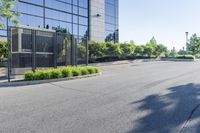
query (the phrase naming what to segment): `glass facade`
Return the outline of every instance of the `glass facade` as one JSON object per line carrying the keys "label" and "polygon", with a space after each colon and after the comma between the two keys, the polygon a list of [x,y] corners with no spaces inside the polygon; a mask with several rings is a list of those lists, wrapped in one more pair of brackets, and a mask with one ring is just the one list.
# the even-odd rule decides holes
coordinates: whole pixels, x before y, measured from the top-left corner
{"label": "glass facade", "polygon": [[[30,26],[34,27],[38,27],[50,29],[60,30],[71,34],[80,42],[84,39],[88,32],[88,0],[18,0],[20,1],[16,3],[15,9],[14,7],[13,11],[18,11],[22,14],[17,18],[19,19],[21,24]],[[0,32],[0,36],[6,37],[7,33],[6,34],[6,29],[1,29]],[[12,26],[11,22],[8,26]],[[6,20],[5,23],[6,25]]]}
{"label": "glass facade", "polygon": [[[90,0],[18,0],[20,1],[16,3],[15,9],[14,7],[13,11],[18,11],[22,14],[17,18],[19,19],[21,24],[23,25],[27,25],[33,27],[38,27],[50,29],[54,29],[58,31],[63,31],[61,32],[69,33],[75,37],[78,42],[78,43],[82,43],[88,36],[89,28],[89,18],[88,14],[89,8],[89,4]],[[105,41],[107,41],[118,42],[119,38],[118,31],[119,33],[118,26],[118,7],[119,1],[117,0],[105,0]],[[6,29],[0,29],[0,37],[6,37],[7,35]],[[12,26],[11,22],[8,26]],[[6,20],[5,23],[6,25]]]}
{"label": "glass facade", "polygon": [[119,1],[117,0],[105,0],[105,41],[110,42],[118,42],[119,40],[119,34],[118,36],[119,31],[118,26],[119,28],[118,23],[118,7]]}

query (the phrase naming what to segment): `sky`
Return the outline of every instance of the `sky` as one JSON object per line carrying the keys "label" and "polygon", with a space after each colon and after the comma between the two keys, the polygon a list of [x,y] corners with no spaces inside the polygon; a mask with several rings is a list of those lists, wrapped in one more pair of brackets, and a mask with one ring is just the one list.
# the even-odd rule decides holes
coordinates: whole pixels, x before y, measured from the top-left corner
{"label": "sky", "polygon": [[189,37],[195,33],[200,36],[200,0],[119,0],[119,22],[120,42],[123,42],[133,40],[137,45],[145,44],[154,36],[159,44],[160,43],[166,45],[171,50],[174,46],[178,50],[183,48],[186,44],[186,37],[185,32],[189,32]]}

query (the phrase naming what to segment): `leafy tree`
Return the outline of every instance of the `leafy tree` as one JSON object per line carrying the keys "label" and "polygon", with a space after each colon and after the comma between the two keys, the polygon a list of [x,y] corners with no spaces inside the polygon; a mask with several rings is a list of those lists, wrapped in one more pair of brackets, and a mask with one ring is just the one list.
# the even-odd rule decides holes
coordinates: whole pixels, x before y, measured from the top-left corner
{"label": "leafy tree", "polygon": [[156,41],[155,37],[152,37],[149,42],[149,44],[157,45],[157,41]]}
{"label": "leafy tree", "polygon": [[155,55],[156,57],[160,57],[161,55],[165,55],[167,52],[167,47],[162,44],[157,44],[159,45],[156,45],[155,51]]}
{"label": "leafy tree", "polygon": [[0,58],[7,58],[8,54],[8,43],[4,41],[0,41]]}
{"label": "leafy tree", "polygon": [[192,54],[199,52],[200,52],[200,38],[197,37],[197,34],[193,34],[191,37],[187,46],[187,49],[192,52],[194,53]]}
{"label": "leafy tree", "polygon": [[106,47],[105,43],[101,43],[93,41],[90,41],[88,47],[89,51],[89,55],[90,59],[92,59],[100,57],[105,56]]}
{"label": "leafy tree", "polygon": [[126,44],[120,44],[120,47],[122,51],[122,56],[127,57],[125,56],[130,56],[134,54],[135,48],[136,46],[134,44],[130,44],[124,43]]}
{"label": "leafy tree", "polygon": [[150,45],[146,45],[144,49],[144,54],[148,56],[148,57],[152,57],[152,56],[154,52],[154,47]]}
{"label": "leafy tree", "polygon": [[119,43],[115,43],[117,44],[107,45],[107,52],[109,56],[116,56],[120,57],[122,53],[122,51],[120,47],[120,44]]}
{"label": "leafy tree", "polygon": [[169,56],[172,57],[176,57],[177,56],[177,52],[174,46],[173,48],[170,52]]}
{"label": "leafy tree", "polygon": [[136,46],[135,51],[135,55],[137,56],[139,56],[137,55],[142,56],[144,51],[144,47],[142,46]]}
{"label": "leafy tree", "polygon": [[79,58],[83,59],[86,58],[86,47],[80,44],[77,46],[78,55],[78,59]]}
{"label": "leafy tree", "polygon": [[181,55],[186,55],[187,53],[187,51],[181,49],[181,50],[178,51],[178,54]]}
{"label": "leafy tree", "polygon": [[15,4],[17,1],[18,0],[0,0],[0,28],[4,28],[5,26],[4,22],[2,22],[6,19],[7,19],[13,23],[13,24],[17,25],[19,24],[19,20],[16,19],[16,16],[19,16],[20,13],[18,12],[11,12],[11,9],[13,9]]}

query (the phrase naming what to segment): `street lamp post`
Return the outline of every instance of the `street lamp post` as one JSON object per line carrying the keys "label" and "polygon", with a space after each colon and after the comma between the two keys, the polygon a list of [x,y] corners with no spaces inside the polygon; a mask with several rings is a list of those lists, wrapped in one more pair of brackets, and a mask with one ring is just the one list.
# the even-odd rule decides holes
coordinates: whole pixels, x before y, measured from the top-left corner
{"label": "street lamp post", "polygon": [[189,32],[185,32],[186,36],[186,50],[188,50],[188,36]]}

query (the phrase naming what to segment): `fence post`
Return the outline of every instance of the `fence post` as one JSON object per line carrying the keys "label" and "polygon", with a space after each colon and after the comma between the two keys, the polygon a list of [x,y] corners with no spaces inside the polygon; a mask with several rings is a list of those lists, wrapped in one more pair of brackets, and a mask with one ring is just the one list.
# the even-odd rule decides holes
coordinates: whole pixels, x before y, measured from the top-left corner
{"label": "fence post", "polygon": [[32,49],[32,71],[35,71],[36,69],[36,31],[35,30],[31,30],[31,35]]}
{"label": "fence post", "polygon": [[57,34],[59,33],[55,33],[54,36],[54,45],[53,43],[54,47],[53,45],[54,58],[54,67],[57,68]]}
{"label": "fence post", "polygon": [[75,65],[74,61],[75,63],[74,59],[75,53],[74,48],[75,50],[74,45],[75,45],[74,42],[74,38],[72,34],[71,37],[71,65],[74,66]]}
{"label": "fence post", "polygon": [[[12,31],[8,26],[8,18],[7,20],[7,36],[8,50],[8,57],[7,66],[8,64],[7,68],[8,66],[7,70],[8,68],[7,72],[8,70],[8,76],[7,74],[8,78],[8,82],[12,81],[10,80],[11,78],[11,55],[12,57],[11,52],[12,38]],[[10,34],[9,31],[9,30],[11,30]]]}
{"label": "fence post", "polygon": [[74,58],[75,56],[75,65],[76,67],[78,63],[77,62],[77,43],[78,43],[76,39],[74,37],[75,47],[74,48],[75,54]]}
{"label": "fence post", "polygon": [[88,36],[86,39],[86,64],[88,67],[89,57],[88,59],[89,54],[88,47]]}

